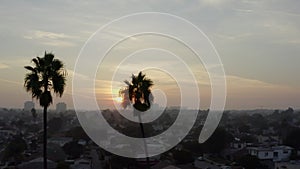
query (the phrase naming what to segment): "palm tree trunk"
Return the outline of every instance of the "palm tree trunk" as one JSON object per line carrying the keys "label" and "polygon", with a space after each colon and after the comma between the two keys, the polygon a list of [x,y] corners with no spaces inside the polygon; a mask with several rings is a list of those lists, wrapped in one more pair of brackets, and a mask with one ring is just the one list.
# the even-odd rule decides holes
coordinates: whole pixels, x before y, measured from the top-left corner
{"label": "palm tree trunk", "polygon": [[144,147],[146,156],[147,164],[147,168],[150,169],[150,161],[148,155],[148,151],[147,144],[145,138],[145,134],[143,125],[140,112],[137,112],[139,120],[140,127],[144,143]]}
{"label": "palm tree trunk", "polygon": [[47,106],[44,106],[44,110],[43,115],[44,115],[43,120],[44,133],[43,138],[43,159],[44,169],[47,169]]}

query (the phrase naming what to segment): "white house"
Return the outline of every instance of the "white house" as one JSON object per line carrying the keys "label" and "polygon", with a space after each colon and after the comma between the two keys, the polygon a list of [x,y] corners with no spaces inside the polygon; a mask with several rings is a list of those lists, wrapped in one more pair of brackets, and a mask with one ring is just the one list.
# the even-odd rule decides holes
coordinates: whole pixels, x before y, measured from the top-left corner
{"label": "white house", "polygon": [[293,148],[292,148],[288,146],[275,146],[271,147],[249,147],[248,149],[248,153],[251,155],[256,156],[258,159],[263,160],[271,160],[277,162],[281,161],[285,161],[289,160],[289,158],[292,152]]}

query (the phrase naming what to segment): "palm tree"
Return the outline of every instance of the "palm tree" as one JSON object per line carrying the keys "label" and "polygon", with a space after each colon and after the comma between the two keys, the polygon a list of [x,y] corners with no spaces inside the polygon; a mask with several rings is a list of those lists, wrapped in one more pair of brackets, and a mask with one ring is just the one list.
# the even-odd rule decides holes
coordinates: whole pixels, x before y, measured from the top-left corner
{"label": "palm tree", "polygon": [[43,144],[44,144],[43,151],[44,169],[47,169],[47,109],[52,103],[52,97],[51,92],[53,91],[57,96],[62,97],[66,84],[66,72],[64,68],[64,64],[59,60],[54,58],[54,54],[45,52],[44,57],[40,58],[40,57],[33,58],[32,61],[34,64],[34,66],[25,66],[25,70],[26,69],[30,71],[25,75],[25,82],[24,84],[26,91],[31,93],[32,97],[37,99],[43,108],[44,127]]}
{"label": "palm tree", "polygon": [[151,103],[153,100],[153,98],[151,94],[151,88],[153,85],[153,81],[150,79],[146,78],[146,75],[141,72],[137,75],[138,76],[132,75],[131,82],[130,82],[126,80],[124,81],[127,86],[119,91],[119,95],[123,98],[123,102],[120,104],[122,105],[124,109],[132,103],[134,108],[134,114],[138,116],[141,130],[142,136],[144,140],[144,144],[147,158],[146,157],[147,161],[148,168],[150,168],[150,163],[148,155],[147,146],[145,139],[145,134],[143,124],[141,118],[140,112],[148,111],[147,110],[151,108]]}

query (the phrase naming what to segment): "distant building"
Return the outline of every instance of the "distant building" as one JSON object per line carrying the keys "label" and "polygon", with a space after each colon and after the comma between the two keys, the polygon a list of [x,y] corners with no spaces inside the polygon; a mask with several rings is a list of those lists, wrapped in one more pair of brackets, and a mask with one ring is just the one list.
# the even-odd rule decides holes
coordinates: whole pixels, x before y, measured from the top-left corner
{"label": "distant building", "polygon": [[67,108],[67,105],[63,102],[59,102],[61,103],[57,103],[56,106],[56,112],[59,113],[65,113]]}
{"label": "distant building", "polygon": [[263,160],[271,160],[275,162],[286,161],[288,161],[293,149],[294,148],[292,148],[288,146],[275,146],[271,147],[250,147],[248,148],[248,152],[249,154],[257,157],[258,159]]}
{"label": "distant building", "polygon": [[235,141],[230,143],[230,147],[234,149],[242,149],[247,147],[247,143],[239,141]]}
{"label": "distant building", "polygon": [[34,107],[35,109],[35,105],[34,102],[30,101],[26,101],[24,104],[24,111],[31,111]]}

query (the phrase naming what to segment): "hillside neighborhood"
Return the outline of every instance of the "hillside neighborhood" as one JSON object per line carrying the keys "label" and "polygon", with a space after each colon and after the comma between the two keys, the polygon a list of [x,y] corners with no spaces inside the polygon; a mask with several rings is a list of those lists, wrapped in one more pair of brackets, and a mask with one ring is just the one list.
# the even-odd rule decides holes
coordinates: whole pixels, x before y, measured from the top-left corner
{"label": "hillside neighborhood", "polygon": [[[176,146],[164,153],[150,158],[151,166],[152,169],[284,169],[293,169],[300,168],[300,111],[289,108],[285,110],[257,110],[241,111],[233,110],[224,112],[222,119],[218,127],[212,136],[203,144],[198,144],[198,137],[202,128],[209,110],[199,110],[197,120],[189,134]],[[66,109],[64,104],[59,104],[56,110],[49,111],[48,117],[48,169],[119,169],[128,168],[132,169],[145,168],[146,163],[146,159],[134,159],[117,156],[108,152],[101,148],[90,139],[82,128],[77,118],[75,111]],[[0,108],[0,147],[1,169],[10,168],[27,169],[38,168],[42,168],[42,111],[33,109],[29,104],[29,108],[19,109],[12,109]],[[111,110],[103,110],[102,113],[111,126],[120,132],[126,134],[137,137],[141,134],[138,125],[121,116],[117,111]],[[144,126],[147,136],[152,136],[161,133],[172,125],[178,114],[177,108],[167,108],[164,113],[156,120]],[[116,144],[116,148],[125,148],[131,145],[123,145],[114,138],[112,133],[101,130],[101,137],[110,138],[110,144]],[[177,131],[181,132],[180,126]],[[186,109],[186,114],[190,111]]]}

